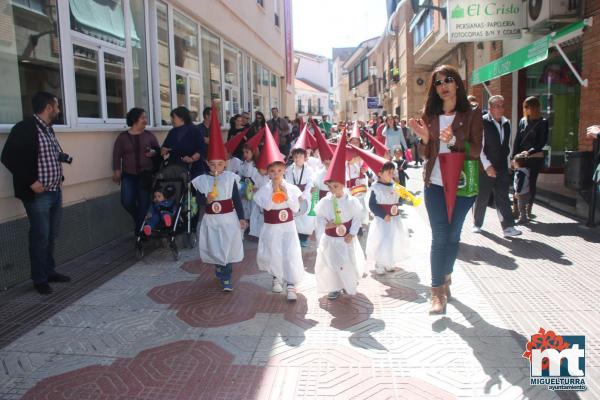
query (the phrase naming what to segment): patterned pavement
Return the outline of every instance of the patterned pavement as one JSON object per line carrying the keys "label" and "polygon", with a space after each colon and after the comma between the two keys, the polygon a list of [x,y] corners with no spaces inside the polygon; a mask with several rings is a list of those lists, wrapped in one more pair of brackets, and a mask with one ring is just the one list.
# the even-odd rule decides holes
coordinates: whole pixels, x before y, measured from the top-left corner
{"label": "patterned pavement", "polygon": [[[504,240],[494,210],[489,208],[483,234],[471,234],[469,217],[466,224],[459,259],[455,268],[452,301],[445,316],[428,316],[429,281],[428,252],[430,237],[424,208],[404,208],[404,220],[411,231],[411,257],[382,278],[371,273],[359,285],[359,295],[331,301],[317,293],[313,271],[315,246],[303,250],[307,276],[300,286],[298,303],[286,304],[284,296],[270,293],[270,277],[256,269],[256,243],[246,242],[246,259],[234,267],[234,293],[221,293],[212,269],[198,260],[197,250],[183,251],[181,262],[173,262],[167,249],[158,248],[136,264],[131,258],[132,243],[122,242],[110,245],[63,268],[77,277],[72,284],[58,285],[56,293],[42,300],[24,285],[0,296],[0,399],[136,399],[423,399],[486,398],[509,399],[600,399],[600,312],[597,307],[600,230],[588,230],[572,219],[536,205],[537,221],[524,229],[522,239]],[[587,392],[552,392],[541,386],[529,386],[529,364],[522,356],[528,338],[542,327],[563,335],[585,335]],[[410,186],[419,191],[419,170],[411,170]]]}

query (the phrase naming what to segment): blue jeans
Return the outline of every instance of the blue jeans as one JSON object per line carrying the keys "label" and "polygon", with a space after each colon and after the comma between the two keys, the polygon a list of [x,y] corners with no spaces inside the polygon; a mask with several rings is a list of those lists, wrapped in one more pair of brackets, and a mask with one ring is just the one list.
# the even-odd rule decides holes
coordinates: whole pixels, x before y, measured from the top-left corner
{"label": "blue jeans", "polygon": [[424,194],[425,203],[432,232],[432,240],[430,256],[432,282],[430,286],[435,287],[443,285],[445,281],[445,275],[452,273],[455,261],[457,257],[461,232],[465,217],[475,201],[475,197],[463,197],[457,196],[453,216],[452,222],[448,223],[446,204],[443,187],[433,184],[425,187]]}
{"label": "blue jeans", "polygon": [[46,283],[49,276],[55,273],[55,266],[54,254],[55,241],[58,235],[61,217],[62,217],[62,195],[61,191],[55,191],[36,194],[34,200],[30,202],[23,202],[29,221],[30,226],[29,235],[29,252],[31,267],[31,278],[35,284]]}
{"label": "blue jeans", "polygon": [[133,219],[136,233],[140,230],[145,218],[146,213],[150,205],[150,192],[140,186],[140,178],[136,175],[122,173],[121,182],[121,204]]}

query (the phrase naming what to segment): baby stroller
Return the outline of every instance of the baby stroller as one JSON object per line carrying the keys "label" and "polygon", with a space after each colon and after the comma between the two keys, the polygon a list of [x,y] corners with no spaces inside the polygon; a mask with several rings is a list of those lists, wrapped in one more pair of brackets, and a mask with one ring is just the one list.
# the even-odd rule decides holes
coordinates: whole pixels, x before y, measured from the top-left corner
{"label": "baby stroller", "polygon": [[[167,200],[173,201],[173,217],[171,226],[169,228],[163,227],[158,227],[152,230],[151,237],[168,240],[169,246],[175,261],[179,260],[180,256],[176,241],[177,234],[185,232],[185,245],[191,249],[197,244],[197,238],[195,230],[192,224],[192,219],[197,212],[197,206],[191,188],[191,184],[189,168],[179,164],[170,164],[162,167],[154,177],[152,187],[152,194],[156,191],[164,191],[167,186],[171,186],[170,190],[166,191],[171,194]],[[145,235],[141,230],[136,239],[136,257],[139,261],[144,255],[144,247]]]}

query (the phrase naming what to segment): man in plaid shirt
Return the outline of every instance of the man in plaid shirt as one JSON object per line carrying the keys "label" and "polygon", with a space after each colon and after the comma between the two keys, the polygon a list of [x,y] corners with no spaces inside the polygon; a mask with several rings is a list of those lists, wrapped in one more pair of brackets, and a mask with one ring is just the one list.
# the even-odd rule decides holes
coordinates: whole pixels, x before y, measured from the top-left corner
{"label": "man in plaid shirt", "polygon": [[12,174],[15,196],[23,202],[30,223],[29,240],[29,251],[31,266],[31,278],[37,291],[41,294],[49,294],[53,291],[48,282],[69,282],[70,278],[55,271],[54,246],[58,233],[62,211],[62,196],[61,187],[63,179],[63,172],[59,156],[61,149],[52,128],[52,123],[60,112],[58,100],[53,94],[39,91],[32,99],[34,115],[16,124],[12,129],[2,152],[1,161]]}

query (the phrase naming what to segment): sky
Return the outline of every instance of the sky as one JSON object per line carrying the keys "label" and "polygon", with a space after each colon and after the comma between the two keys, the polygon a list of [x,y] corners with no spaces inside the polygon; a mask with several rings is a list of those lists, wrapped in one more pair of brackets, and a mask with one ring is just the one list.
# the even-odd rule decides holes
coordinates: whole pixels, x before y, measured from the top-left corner
{"label": "sky", "polygon": [[294,0],[292,4],[293,18],[293,31],[294,49],[321,55],[331,58],[333,47],[354,47],[364,40],[381,35],[384,30],[387,19],[385,0]]}

